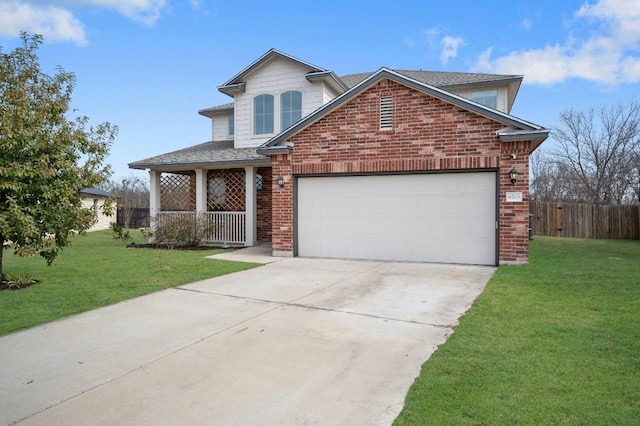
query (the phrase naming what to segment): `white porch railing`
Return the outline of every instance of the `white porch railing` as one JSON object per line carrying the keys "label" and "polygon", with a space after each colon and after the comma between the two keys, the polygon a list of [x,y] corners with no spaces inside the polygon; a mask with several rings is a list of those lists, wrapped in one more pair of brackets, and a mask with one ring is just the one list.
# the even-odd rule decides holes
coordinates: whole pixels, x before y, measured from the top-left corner
{"label": "white porch railing", "polygon": [[161,226],[172,221],[179,221],[196,226],[201,226],[204,233],[204,242],[211,244],[244,244],[246,241],[246,216],[245,212],[204,212],[186,211],[170,212],[164,211],[158,213],[156,218],[157,224]]}

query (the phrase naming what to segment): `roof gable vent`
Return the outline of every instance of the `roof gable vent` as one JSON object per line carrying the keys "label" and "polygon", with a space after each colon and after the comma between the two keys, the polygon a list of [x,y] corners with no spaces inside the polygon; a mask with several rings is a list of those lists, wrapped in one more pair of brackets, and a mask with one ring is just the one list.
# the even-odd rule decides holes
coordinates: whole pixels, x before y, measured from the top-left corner
{"label": "roof gable vent", "polygon": [[392,129],[393,117],[393,109],[392,96],[380,97],[380,130],[387,130]]}

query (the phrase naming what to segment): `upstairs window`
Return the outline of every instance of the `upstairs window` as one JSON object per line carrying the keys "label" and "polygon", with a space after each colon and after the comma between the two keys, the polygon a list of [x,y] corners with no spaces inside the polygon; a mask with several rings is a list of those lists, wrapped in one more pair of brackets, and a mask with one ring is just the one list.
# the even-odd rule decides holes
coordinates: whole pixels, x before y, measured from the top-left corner
{"label": "upstairs window", "polygon": [[229,118],[228,116],[228,132],[229,136],[233,136],[235,132],[234,116],[230,116]]}
{"label": "upstairs window", "polygon": [[281,130],[285,130],[301,119],[302,115],[302,93],[298,91],[287,91],[289,92],[282,93],[280,97],[281,109]]}
{"label": "upstairs window", "polygon": [[471,100],[491,108],[497,109],[497,90],[487,90],[485,91],[477,91],[471,93]]}
{"label": "upstairs window", "polygon": [[254,135],[270,134],[274,133],[274,95],[265,94],[254,97]]}
{"label": "upstairs window", "polygon": [[380,130],[388,130],[392,129],[393,123],[393,108],[392,97],[380,97]]}

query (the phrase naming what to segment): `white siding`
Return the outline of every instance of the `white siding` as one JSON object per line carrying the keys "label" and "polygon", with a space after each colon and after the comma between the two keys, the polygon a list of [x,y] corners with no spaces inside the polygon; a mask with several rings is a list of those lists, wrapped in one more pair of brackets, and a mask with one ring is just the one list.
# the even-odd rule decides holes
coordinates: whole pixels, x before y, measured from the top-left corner
{"label": "white siding", "polygon": [[111,222],[116,222],[115,210],[117,206],[115,202],[113,204],[113,208],[114,208],[112,216],[107,216],[103,213],[102,208],[104,204],[105,200],[104,198],[94,198],[90,196],[86,196],[86,197],[82,199],[82,206],[94,212],[94,200],[95,200],[97,211],[97,222],[87,231],[90,232],[101,230],[109,229]]}
{"label": "white siding", "polygon": [[231,113],[224,115],[216,115],[212,120],[212,140],[217,141],[230,140],[234,138],[234,136],[229,134],[229,117],[233,115]]}
{"label": "white siding", "polygon": [[323,105],[329,102],[339,95],[336,91],[327,85],[325,85],[323,93]]}
{"label": "white siding", "polygon": [[463,97],[467,99],[471,99],[471,92],[490,90],[497,90],[497,109],[502,112],[508,113],[507,108],[508,103],[507,100],[507,95],[508,91],[507,86],[481,86],[473,88],[462,90],[450,90],[450,92]]}
{"label": "white siding", "polygon": [[[311,83],[304,77],[309,70],[291,61],[280,58],[274,58],[250,74],[246,80],[246,92],[236,95],[235,100],[235,147],[254,147],[260,145],[281,131],[280,126],[280,94],[290,90],[296,90],[302,92],[303,117],[309,114],[321,106],[325,100],[322,82]],[[274,134],[255,136],[253,132],[253,101],[254,97],[261,94],[270,94],[274,96]]]}

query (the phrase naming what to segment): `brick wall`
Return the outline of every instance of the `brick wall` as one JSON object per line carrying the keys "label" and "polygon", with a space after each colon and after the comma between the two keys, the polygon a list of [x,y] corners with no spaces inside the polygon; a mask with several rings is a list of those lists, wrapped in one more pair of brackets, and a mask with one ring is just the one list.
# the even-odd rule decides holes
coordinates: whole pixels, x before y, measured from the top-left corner
{"label": "brick wall", "polygon": [[271,242],[272,226],[272,173],[271,168],[266,167],[264,168],[258,168],[256,173],[262,176],[262,188],[257,190],[257,225],[257,240],[260,242]]}
{"label": "brick wall", "polygon": [[[526,262],[528,258],[527,220],[528,210],[528,151],[531,142],[517,142],[501,143],[496,134],[504,125],[439,100],[390,80],[384,79],[290,139],[294,146],[291,155],[277,155],[272,158],[274,176],[281,175],[285,178],[285,188],[279,192],[274,186],[273,207],[273,251],[293,251],[293,197],[291,183],[292,175],[344,173],[360,173],[486,169],[499,170],[500,190],[499,196],[500,244],[499,257],[501,262]],[[379,105],[381,96],[391,96],[393,100],[393,130],[379,130]],[[505,191],[521,191],[525,200],[521,203],[506,203],[504,197]],[[515,188],[509,181],[508,171],[515,166],[521,174]],[[511,159],[511,153],[516,153],[516,160]]]}
{"label": "brick wall", "polygon": [[[531,141],[518,141],[516,142],[502,142],[501,149],[500,187],[499,217],[500,231],[500,237],[499,258],[501,263],[528,263],[528,247],[529,243],[528,232],[529,198],[529,154],[531,147]],[[523,202],[510,203],[506,201],[506,192],[521,192],[523,196]],[[519,171],[518,179],[515,185],[511,185],[509,172],[513,166]],[[511,155],[515,156],[514,160]]]}
{"label": "brick wall", "polygon": [[[291,170],[290,154],[279,154],[271,157],[272,165],[272,239],[272,245],[274,254],[292,254],[293,250],[293,190]],[[284,179],[284,188],[278,188],[277,178],[280,174]]]}

